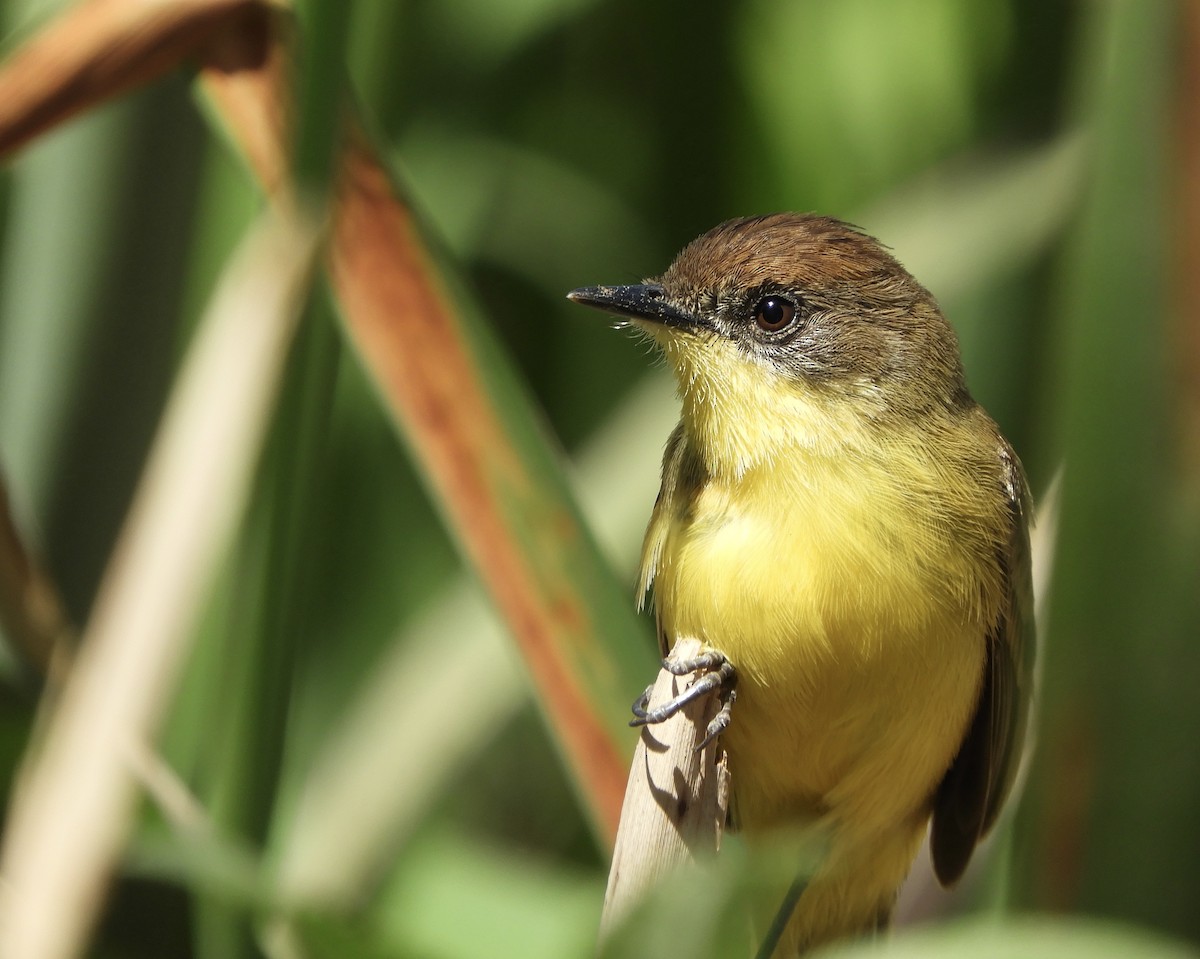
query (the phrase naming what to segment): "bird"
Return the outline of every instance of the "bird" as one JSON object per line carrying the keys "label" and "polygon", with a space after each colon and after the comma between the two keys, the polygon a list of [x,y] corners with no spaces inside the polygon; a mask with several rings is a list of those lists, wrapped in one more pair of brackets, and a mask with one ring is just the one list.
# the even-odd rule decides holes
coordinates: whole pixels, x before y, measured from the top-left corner
{"label": "bird", "polygon": [[[898,892],[928,831],[935,875],[944,886],[957,881],[1005,802],[1021,755],[1030,695],[1034,644],[1029,539],[1033,503],[1019,457],[967,388],[957,337],[934,298],[877,239],[844,221],[815,214],[779,213],[727,220],[688,244],[661,275],[637,284],[581,287],[568,298],[614,316],[655,343],[677,380],[681,419],[665,443],[661,487],[646,530],[637,585],[639,610],[652,596],[662,656],[683,636],[701,640],[709,684],[722,688],[723,714],[711,729],[727,753],[732,786],[730,824],[751,839],[798,826],[820,836],[823,853],[792,910],[775,956],[796,956],[825,943],[872,934],[888,926]],[[641,704],[639,721],[658,721]]]}

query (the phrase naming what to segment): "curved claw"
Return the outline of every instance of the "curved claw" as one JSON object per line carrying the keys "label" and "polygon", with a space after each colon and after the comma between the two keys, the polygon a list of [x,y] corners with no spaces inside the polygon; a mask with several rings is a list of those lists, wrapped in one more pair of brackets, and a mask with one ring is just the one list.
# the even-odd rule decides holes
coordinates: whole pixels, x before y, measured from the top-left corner
{"label": "curved claw", "polygon": [[705,737],[697,749],[701,749],[727,728],[731,720],[731,706],[735,697],[733,687],[736,680],[736,673],[733,666],[721,652],[707,651],[694,658],[678,661],[664,660],[664,668],[675,675],[685,675],[699,669],[711,670],[700,677],[687,689],[672,699],[654,709],[647,709],[652,686],[635,702],[632,710],[635,717],[629,724],[634,727],[662,722],[674,715],[691,702],[717,689],[723,689],[720,710],[707,727]]}
{"label": "curved claw", "polygon": [[732,707],[737,697],[736,688],[729,688],[722,698],[721,706],[718,712],[706,727],[705,735],[695,748],[695,752],[700,752],[728,728],[732,720]]}
{"label": "curved claw", "polygon": [[[647,686],[643,692],[639,697],[631,706],[631,710],[638,719],[644,719],[647,715],[647,707],[649,703],[654,686],[652,684]],[[631,726],[638,724],[636,720],[630,722]]]}

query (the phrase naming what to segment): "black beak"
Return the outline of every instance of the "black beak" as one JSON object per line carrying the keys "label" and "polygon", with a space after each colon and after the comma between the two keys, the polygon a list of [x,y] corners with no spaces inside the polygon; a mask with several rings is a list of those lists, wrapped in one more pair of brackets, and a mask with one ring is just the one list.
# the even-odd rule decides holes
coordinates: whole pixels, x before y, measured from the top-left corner
{"label": "black beak", "polygon": [[657,284],[648,283],[639,285],[586,287],[574,290],[567,294],[567,298],[574,302],[599,309],[612,314],[656,322],[687,331],[696,331],[709,325],[700,318],[679,309],[670,302],[663,287]]}

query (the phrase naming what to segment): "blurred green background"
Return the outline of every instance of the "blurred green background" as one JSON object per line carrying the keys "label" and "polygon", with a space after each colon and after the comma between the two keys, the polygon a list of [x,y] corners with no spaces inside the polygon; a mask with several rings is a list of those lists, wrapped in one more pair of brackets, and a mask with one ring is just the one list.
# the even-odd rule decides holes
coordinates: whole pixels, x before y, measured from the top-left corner
{"label": "blurred green background", "polygon": [[[690,238],[728,217],[790,208],[850,218],[884,241],[937,296],[959,332],[972,388],[1019,449],[1040,499],[1065,460],[1052,590],[1045,592],[1038,750],[1007,849],[954,909],[986,904],[1127,922],[1200,941],[1200,696],[1200,478],[1197,474],[1197,303],[1180,293],[1188,226],[1177,132],[1200,100],[1182,81],[1188,4],[1143,0],[749,0],[743,3],[636,3],[629,0],[310,0],[298,5],[308,60],[322,70],[310,96],[332,98],[346,81],[439,245],[460,270],[565,449],[583,506],[621,579],[629,583],[674,406],[664,372],[643,346],[562,298],[571,287],[655,275]],[[340,334],[328,295],[314,293],[249,513],[206,615],[165,731],[163,752],[217,824],[210,843],[183,842],[148,805],[93,949],[96,956],[566,957],[591,955],[607,867],[509,648],[460,562],[407,454]],[[237,239],[264,203],[250,177],[208,120],[189,77],[179,75],[74,122],[19,154],[0,177],[0,460],[19,521],[83,623],[188,335]],[[8,790],[35,714],[37,684],[9,648],[0,680],[0,770]],[[11,51],[56,5],[2,0],[0,14]],[[1093,933],[1117,955],[1176,954],[1135,932]],[[467,677],[465,703],[444,723],[436,693]],[[964,941],[996,945],[995,931],[926,945],[966,956]],[[1067,955],[1054,929],[1018,954]]]}

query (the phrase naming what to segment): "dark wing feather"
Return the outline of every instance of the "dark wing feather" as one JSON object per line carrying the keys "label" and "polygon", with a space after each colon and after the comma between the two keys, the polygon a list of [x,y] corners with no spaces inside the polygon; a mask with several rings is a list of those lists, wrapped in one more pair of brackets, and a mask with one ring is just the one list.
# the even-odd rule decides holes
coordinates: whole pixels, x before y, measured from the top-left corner
{"label": "dark wing feather", "polygon": [[936,876],[943,885],[950,885],[961,877],[976,845],[994,823],[1013,781],[1020,757],[1030,693],[1034,639],[1034,629],[1028,523],[1031,511],[1027,483],[1015,454],[1005,442],[1000,450],[1010,510],[1009,538],[1000,556],[1005,585],[1006,600],[987,638],[987,656],[979,701],[972,722],[956,757],[940,785],[934,798],[931,849]]}

